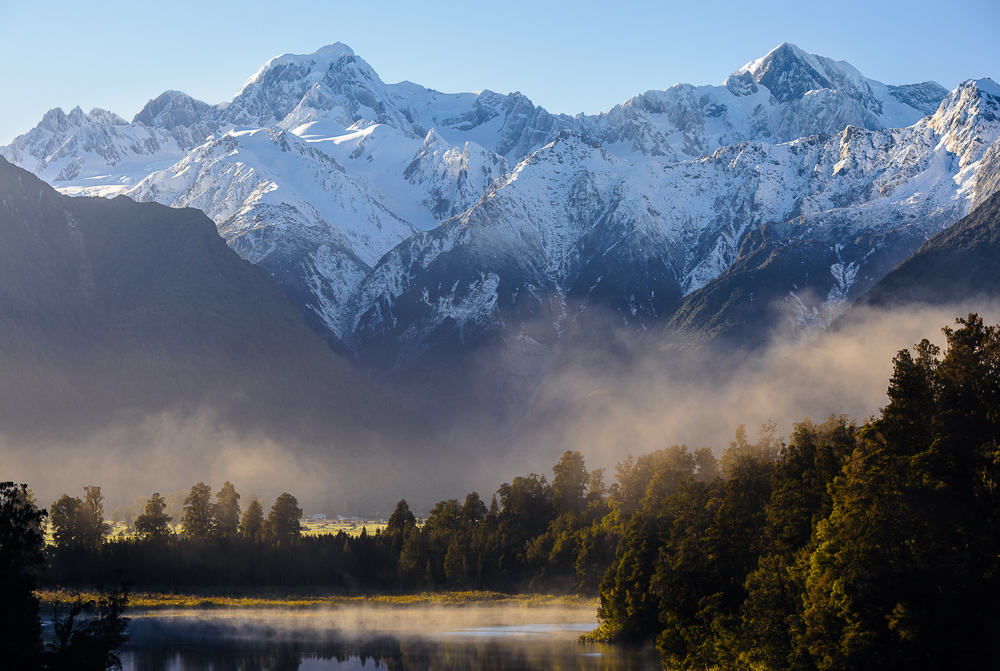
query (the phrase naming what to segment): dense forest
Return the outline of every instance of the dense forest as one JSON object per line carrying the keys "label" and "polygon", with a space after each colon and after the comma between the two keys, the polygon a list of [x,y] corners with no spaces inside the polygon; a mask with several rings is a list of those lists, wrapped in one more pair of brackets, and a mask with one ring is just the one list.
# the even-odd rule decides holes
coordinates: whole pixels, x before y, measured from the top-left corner
{"label": "dense forest", "polygon": [[988,644],[1000,635],[1000,444],[1000,330],[973,314],[944,331],[947,344],[943,352],[926,340],[896,356],[885,409],[860,425],[840,415],[822,422],[801,421],[784,443],[767,424],[752,443],[743,427],[718,459],[711,449],[674,446],[620,462],[609,485],[602,468],[588,471],[580,452],[565,452],[549,478],[533,473],[502,484],[488,504],[477,494],[438,503],[421,524],[401,500],[381,533],[302,536],[301,510],[292,494],[281,494],[266,516],[258,499],[241,508],[239,492],[228,482],[217,492],[198,482],[184,501],[181,534],[171,531],[164,498],[154,493],[134,523],[134,537],[109,537],[99,487],[86,487],[84,499],[62,496],[49,510],[54,542],[43,550],[39,529],[43,518],[26,487],[6,483],[1,493],[4,603],[19,604],[29,632],[38,615],[30,593],[39,580],[66,586],[107,582],[115,570],[135,586],[172,589],[188,586],[325,587],[353,592],[464,589],[567,591],[600,594],[600,628],[590,636],[597,640],[656,644],[666,668],[781,669],[898,669],[986,666],[993,656]]}

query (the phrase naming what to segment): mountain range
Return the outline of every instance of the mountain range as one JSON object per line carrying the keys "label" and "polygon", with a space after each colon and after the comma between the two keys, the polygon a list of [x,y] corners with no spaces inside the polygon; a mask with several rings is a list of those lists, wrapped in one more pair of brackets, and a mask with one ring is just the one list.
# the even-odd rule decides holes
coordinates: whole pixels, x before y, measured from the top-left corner
{"label": "mountain range", "polygon": [[346,45],[335,44],[308,55],[284,55],[266,63],[229,102],[212,106],[172,90],[152,99],[130,122],[105,110],[53,110],[0,154],[70,195],[128,196],[135,200],[202,209],[239,256],[265,268],[310,328],[369,378],[426,416],[454,444],[483,447],[505,442],[532,411],[535,388],[559,358],[566,339],[609,327],[627,334],[655,334],[682,347],[713,342],[753,351],[778,333],[822,331],[846,308],[930,238],[987,201],[1000,184],[1000,87],[990,79],[968,80],[951,92],[932,82],[890,86],[867,78],[847,63],[818,56],[787,43],[736,70],[719,86],[681,85],[641,94],[600,115],[551,114],[518,93],[441,93],[407,82],[388,85]]}

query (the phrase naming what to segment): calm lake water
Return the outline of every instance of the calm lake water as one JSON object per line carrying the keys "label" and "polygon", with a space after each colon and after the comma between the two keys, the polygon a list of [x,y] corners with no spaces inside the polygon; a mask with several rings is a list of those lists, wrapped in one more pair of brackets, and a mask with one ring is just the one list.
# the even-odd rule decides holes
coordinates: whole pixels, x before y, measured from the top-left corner
{"label": "calm lake water", "polygon": [[654,650],[635,650],[577,642],[580,635],[596,627],[593,609],[562,607],[400,607],[352,606],[317,610],[196,611],[192,610],[160,611],[149,614],[132,614],[131,640],[121,652],[124,671],[307,671],[387,669],[391,671],[457,671],[461,670],[520,671],[531,669],[561,671],[644,671],[661,667]]}

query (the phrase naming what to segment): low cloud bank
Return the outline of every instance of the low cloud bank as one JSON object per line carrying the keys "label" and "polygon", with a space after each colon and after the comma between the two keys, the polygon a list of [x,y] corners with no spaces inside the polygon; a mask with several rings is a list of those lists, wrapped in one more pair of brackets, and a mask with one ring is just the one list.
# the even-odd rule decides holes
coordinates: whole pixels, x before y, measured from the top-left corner
{"label": "low cloud bank", "polygon": [[567,345],[559,364],[537,392],[533,415],[523,426],[504,469],[505,473],[547,472],[564,450],[581,450],[590,466],[612,469],[619,460],[679,443],[691,448],[712,447],[718,456],[733,438],[738,425],[744,424],[752,437],[764,423],[775,422],[779,436],[789,436],[795,424],[807,418],[820,422],[832,414],[843,414],[859,422],[878,415],[887,401],[886,393],[896,353],[926,338],[944,346],[943,326],[953,326],[956,318],[977,311],[987,323],[1000,323],[1000,304],[980,302],[942,307],[917,306],[891,312],[856,310],[845,324],[809,336],[799,333],[776,338],[770,345],[754,353],[723,351],[711,346],[681,349],[640,339],[612,335],[616,346]]}
{"label": "low cloud bank", "polygon": [[[742,423],[752,437],[760,425],[775,421],[779,436],[789,436],[795,422],[842,413],[860,422],[881,412],[895,354],[924,338],[943,345],[942,327],[975,310],[989,323],[1000,323],[1000,305],[980,303],[942,307],[917,307],[889,312],[853,310],[850,322],[813,336],[779,337],[765,349],[750,353],[670,346],[661,335],[635,336],[610,323],[619,316],[609,316],[604,330],[591,311],[586,333],[568,332],[552,349],[544,377],[532,368],[520,384],[506,380],[507,392],[531,411],[513,427],[512,438],[498,448],[473,450],[486,467],[460,474],[445,485],[389,459],[369,457],[361,450],[334,458],[332,449],[243,432],[220,421],[208,408],[195,414],[169,413],[123,417],[110,426],[72,440],[24,442],[0,437],[1,478],[28,483],[45,508],[63,493],[80,497],[84,485],[100,485],[106,497],[105,514],[139,496],[175,492],[203,480],[217,491],[227,479],[249,500],[249,493],[259,493],[266,507],[284,490],[295,495],[306,512],[389,515],[396,500],[406,498],[413,510],[427,512],[438,499],[461,498],[469,491],[478,491],[487,502],[502,482],[533,472],[548,474],[564,450],[582,451],[589,468],[605,467],[610,484],[615,464],[630,454],[637,455],[676,444],[713,447],[719,455]],[[472,437],[488,406],[476,398],[468,398],[466,416],[456,415],[453,424]],[[483,351],[485,365],[468,367],[468,375],[497,375],[495,352]]]}

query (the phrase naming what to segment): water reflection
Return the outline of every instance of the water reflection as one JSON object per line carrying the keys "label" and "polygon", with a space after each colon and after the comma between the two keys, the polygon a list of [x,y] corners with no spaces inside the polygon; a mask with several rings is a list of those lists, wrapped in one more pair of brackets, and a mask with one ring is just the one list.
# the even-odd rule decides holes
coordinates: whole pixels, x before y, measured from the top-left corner
{"label": "water reflection", "polygon": [[[242,617],[176,614],[134,618],[132,628],[132,640],[121,655],[124,671],[313,671],[379,669],[390,671],[465,671],[471,669],[494,671],[541,669],[556,671],[636,671],[660,667],[655,655],[651,650],[632,650],[576,642],[580,632],[593,628],[593,622],[522,623],[434,630],[424,619],[425,632],[374,631],[366,629],[345,630],[334,621],[270,614],[265,617]],[[420,613],[414,613],[414,624],[420,623]]]}

